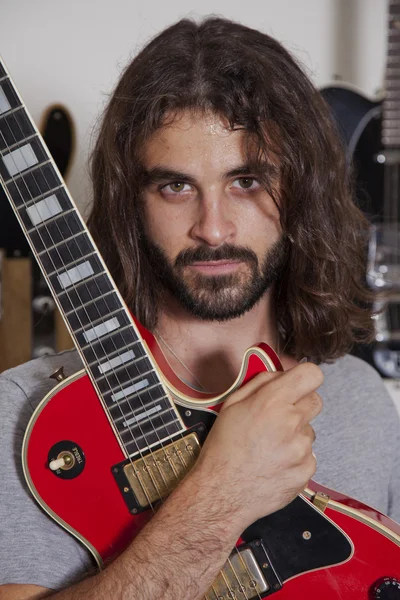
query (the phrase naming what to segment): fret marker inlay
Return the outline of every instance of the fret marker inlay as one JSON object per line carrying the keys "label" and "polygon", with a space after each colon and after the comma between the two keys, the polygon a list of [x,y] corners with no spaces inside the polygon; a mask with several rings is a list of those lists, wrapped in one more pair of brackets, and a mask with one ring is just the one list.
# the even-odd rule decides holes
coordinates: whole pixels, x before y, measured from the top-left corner
{"label": "fret marker inlay", "polygon": [[45,199],[38,202],[32,206],[28,207],[26,211],[33,225],[35,226],[52,217],[62,212],[62,208],[55,194],[53,194]]}
{"label": "fret marker inlay", "polygon": [[158,412],[162,409],[161,405],[160,405],[155,406],[155,407],[143,412],[138,415],[127,420],[123,422],[124,427],[128,427],[132,424],[140,421],[146,417],[147,417]]}
{"label": "fret marker inlay", "polygon": [[6,96],[1,86],[0,87],[0,114],[4,113],[11,109],[11,105],[10,105]]}
{"label": "fret marker inlay", "polygon": [[104,362],[98,366],[99,371],[103,374],[135,358],[135,354],[131,349],[130,351],[125,352],[114,358],[109,361]]}
{"label": "fret marker inlay", "polygon": [[85,261],[79,265],[71,268],[67,270],[63,273],[57,277],[61,286],[65,289],[70,286],[94,274],[94,271],[89,261]]}
{"label": "fret marker inlay", "polygon": [[113,318],[85,331],[83,334],[84,339],[89,343],[95,339],[99,338],[111,332],[116,329],[120,326],[118,319],[115,317]]}
{"label": "fret marker inlay", "polygon": [[11,177],[37,164],[39,161],[35,154],[31,144],[27,144],[7,154],[2,157],[4,163]]}
{"label": "fret marker inlay", "polygon": [[117,393],[112,395],[111,397],[114,402],[116,402],[132,393],[144,388],[148,386],[150,384],[149,383],[148,379],[144,379],[135,384],[128,386],[124,389]]}

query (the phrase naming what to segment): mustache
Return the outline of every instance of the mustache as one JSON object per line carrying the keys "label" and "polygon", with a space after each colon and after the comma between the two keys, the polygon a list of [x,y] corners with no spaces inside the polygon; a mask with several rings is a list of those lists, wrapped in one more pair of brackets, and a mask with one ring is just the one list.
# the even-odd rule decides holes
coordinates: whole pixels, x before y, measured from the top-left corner
{"label": "mustache", "polygon": [[175,260],[175,266],[178,267],[188,266],[195,262],[203,262],[225,260],[230,260],[247,262],[258,265],[258,259],[256,254],[249,247],[241,247],[228,244],[224,244],[224,245],[215,249],[211,248],[208,246],[201,246],[194,248],[189,248],[184,250],[179,253]]}

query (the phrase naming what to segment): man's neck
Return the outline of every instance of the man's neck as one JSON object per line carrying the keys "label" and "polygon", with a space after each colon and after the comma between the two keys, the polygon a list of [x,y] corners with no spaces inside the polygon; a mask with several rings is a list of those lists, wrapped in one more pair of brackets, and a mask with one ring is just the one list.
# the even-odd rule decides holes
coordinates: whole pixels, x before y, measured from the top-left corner
{"label": "man's neck", "polygon": [[[169,299],[160,313],[158,325],[154,332],[159,341],[159,345],[172,368],[179,377],[195,387],[202,387],[205,391],[220,393],[232,385],[239,373],[244,353],[248,348],[263,342],[268,344],[279,354],[281,350],[276,322],[270,296],[267,293],[255,307],[240,317],[226,322],[203,321],[184,311],[176,301]],[[283,367],[294,366],[290,362],[286,357]]]}

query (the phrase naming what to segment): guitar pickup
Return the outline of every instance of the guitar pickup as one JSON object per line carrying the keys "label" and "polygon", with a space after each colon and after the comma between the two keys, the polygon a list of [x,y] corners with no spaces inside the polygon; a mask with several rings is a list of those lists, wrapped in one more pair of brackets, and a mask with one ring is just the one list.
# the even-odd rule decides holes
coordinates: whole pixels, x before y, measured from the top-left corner
{"label": "guitar pickup", "polygon": [[112,472],[129,510],[133,514],[137,514],[146,510],[170,494],[171,492],[191,469],[196,461],[205,437],[205,428],[200,424],[189,430],[184,436],[180,436],[176,439],[153,449],[145,455],[129,459],[112,467]]}
{"label": "guitar pickup", "polygon": [[232,553],[214,581],[213,584],[205,596],[205,600],[238,600],[242,599],[251,600],[254,598],[264,598],[281,589],[282,584],[272,566],[270,562],[264,546],[261,540],[240,546]]}

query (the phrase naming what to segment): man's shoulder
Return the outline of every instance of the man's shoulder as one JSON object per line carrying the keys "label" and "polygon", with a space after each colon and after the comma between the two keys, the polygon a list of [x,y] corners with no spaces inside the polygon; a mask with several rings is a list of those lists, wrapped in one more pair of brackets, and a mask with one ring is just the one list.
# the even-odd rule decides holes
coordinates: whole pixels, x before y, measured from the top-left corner
{"label": "man's shoulder", "polygon": [[365,361],[353,355],[347,354],[331,362],[327,362],[320,365],[325,377],[334,378],[336,377],[345,380],[352,381],[361,377],[366,377],[368,381],[374,382],[380,384],[382,380],[378,372],[369,364]]}
{"label": "man's shoulder", "polygon": [[365,411],[371,410],[370,414],[376,414],[380,412],[381,416],[391,414],[395,415],[396,411],[394,403],[388,392],[380,375],[370,364],[352,355],[346,355],[331,363],[325,363],[320,365],[325,377],[321,390],[324,396],[331,399],[337,404],[342,403],[342,407],[347,411],[358,409]]}
{"label": "man's shoulder", "polygon": [[[68,350],[52,355],[48,355],[34,359],[5,371],[0,374],[0,394],[2,389],[6,390],[8,397],[13,396],[27,400],[33,409],[41,399],[46,394],[56,385],[56,381],[49,376],[60,367],[64,367],[65,376],[69,376],[79,371],[83,368],[83,364],[76,350]],[[5,397],[0,400],[6,401]]]}

